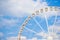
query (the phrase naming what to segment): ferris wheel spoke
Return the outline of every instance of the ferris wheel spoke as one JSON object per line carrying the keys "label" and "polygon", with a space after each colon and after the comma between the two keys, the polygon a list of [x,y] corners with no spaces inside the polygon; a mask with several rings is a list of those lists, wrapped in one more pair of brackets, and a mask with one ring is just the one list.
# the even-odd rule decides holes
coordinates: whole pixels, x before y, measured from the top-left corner
{"label": "ferris wheel spoke", "polygon": [[41,28],[43,32],[45,32],[41,25],[39,24],[35,18],[33,18],[37,25]]}
{"label": "ferris wheel spoke", "polygon": [[[56,22],[57,18],[57,14],[56,12],[55,19],[53,25],[54,26]],[[53,26],[52,33],[54,33],[54,28]]]}
{"label": "ferris wheel spoke", "polygon": [[37,33],[37,32],[33,30],[26,27],[24,28],[27,29],[29,31],[34,32],[32,33]]}
{"label": "ferris wheel spoke", "polygon": [[47,25],[48,33],[49,33],[48,21],[46,16],[45,14],[46,25]]}
{"label": "ferris wheel spoke", "polygon": [[56,12],[55,19],[53,25],[55,25],[57,18],[57,14]]}

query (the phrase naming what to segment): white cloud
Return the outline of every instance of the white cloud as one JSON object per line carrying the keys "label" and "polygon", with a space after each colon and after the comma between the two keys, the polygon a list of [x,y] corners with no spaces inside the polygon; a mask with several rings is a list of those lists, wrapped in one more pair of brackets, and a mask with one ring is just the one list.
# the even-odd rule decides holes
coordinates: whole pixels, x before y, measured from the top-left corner
{"label": "white cloud", "polygon": [[10,28],[18,24],[15,24],[19,21],[12,19],[3,19],[2,17],[1,21],[2,20],[0,23],[0,28],[4,27],[5,25],[6,28]]}
{"label": "white cloud", "polygon": [[[18,39],[17,35],[16,37],[8,37],[7,40],[18,40]],[[24,36],[21,36],[21,40],[26,40],[28,39]]]}
{"label": "white cloud", "polygon": [[[35,2],[32,0],[9,0],[7,1],[3,2],[5,3],[2,2],[1,6],[8,10],[8,11],[12,12],[12,15],[19,16],[20,16],[24,13],[31,14],[32,13],[36,10],[41,8],[42,7],[43,7],[48,4],[45,2],[40,2],[40,0],[38,0]],[[26,14],[24,14],[24,15],[25,15]]]}
{"label": "white cloud", "polygon": [[[50,39],[51,40],[52,40],[53,37],[55,40],[57,38],[59,40],[59,35],[56,33],[60,32],[60,27],[55,25],[53,26],[48,27],[49,31],[49,33],[41,32],[36,34],[36,35],[41,36],[43,37],[41,38],[47,38],[48,39],[49,37]],[[52,37],[51,39],[50,37],[51,37]]]}
{"label": "white cloud", "polygon": [[30,39],[32,40],[37,40],[36,36],[35,38]]}
{"label": "white cloud", "polygon": [[0,37],[3,37],[4,35],[1,31],[0,33]]}
{"label": "white cloud", "polygon": [[[37,10],[41,9],[39,8],[43,8],[43,9],[47,6],[48,8],[48,4],[45,2],[40,1],[42,0],[38,0],[35,2],[32,0],[7,0],[9,1],[2,2],[1,6],[5,8],[6,9],[11,12],[11,14],[19,17],[20,16],[25,15],[29,15],[36,11]],[[44,17],[44,15],[48,15],[46,16],[48,17],[52,15],[56,15],[56,13],[54,12],[50,12],[52,11],[45,13],[45,12],[40,14],[39,16],[42,17]],[[58,13],[58,15],[59,15],[59,14]]]}
{"label": "white cloud", "polygon": [[41,32],[36,34],[36,35],[42,36],[44,38],[46,38],[48,36],[47,33]]}
{"label": "white cloud", "polygon": [[7,40],[17,40],[17,37],[8,37]]}
{"label": "white cloud", "polygon": [[60,32],[60,26],[54,25],[49,27],[49,31],[51,31],[52,33],[52,30],[55,34],[56,33]]}
{"label": "white cloud", "polygon": [[[21,40],[38,40],[36,39],[38,38],[34,37],[30,39],[29,39],[25,36],[21,36],[21,38],[20,36]],[[17,35],[16,37],[8,37],[7,40],[18,40],[18,39]]]}

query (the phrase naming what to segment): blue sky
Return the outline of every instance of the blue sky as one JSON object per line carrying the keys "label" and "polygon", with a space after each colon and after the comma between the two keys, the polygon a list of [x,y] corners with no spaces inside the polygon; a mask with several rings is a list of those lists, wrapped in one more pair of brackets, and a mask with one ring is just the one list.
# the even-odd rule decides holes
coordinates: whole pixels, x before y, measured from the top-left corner
{"label": "blue sky", "polygon": [[47,0],[48,5],[51,6],[60,6],[60,0]]}
{"label": "blue sky", "polygon": [[[57,6],[60,7],[60,0],[26,0],[26,1],[25,0],[0,0],[0,40],[14,40],[15,39],[16,40],[17,38],[15,38],[16,37],[17,37],[20,30],[20,28],[26,18],[33,13],[35,10],[34,10],[34,7],[36,10],[39,10],[40,7],[42,7],[42,6]],[[56,15],[53,14],[54,12],[51,13],[53,15],[50,15],[49,14],[47,15],[47,20],[45,19],[44,15],[41,14],[40,16],[35,16],[34,18],[31,18],[28,22],[28,23],[24,29],[22,33],[22,36],[26,37],[27,38],[27,40],[30,39],[30,40],[34,40],[34,39],[36,36],[37,40],[40,39],[42,40],[43,38],[47,38],[47,36],[44,36],[44,35],[49,35],[48,33],[48,31],[51,31],[53,26],[54,27],[54,32],[56,32],[56,35],[53,36],[57,36],[59,38],[60,36],[57,35],[60,35],[60,12],[59,13],[57,12],[57,18]],[[50,34],[50,35],[53,35],[54,33],[53,34]],[[47,29],[49,28],[50,30]],[[47,13],[49,13],[48,11]],[[56,18],[56,21],[55,18]],[[41,16],[41,15],[43,15]],[[56,23],[54,24],[54,23]],[[40,27],[40,26],[42,26]],[[41,28],[42,27],[42,29]],[[45,31],[43,32],[43,31]],[[43,34],[45,34],[43,35]],[[44,13],[45,14],[45,13]],[[48,23],[47,22],[48,22]],[[51,32],[52,33],[52,32]],[[13,38],[14,37],[14,38]],[[59,40],[59,39],[58,39]]]}

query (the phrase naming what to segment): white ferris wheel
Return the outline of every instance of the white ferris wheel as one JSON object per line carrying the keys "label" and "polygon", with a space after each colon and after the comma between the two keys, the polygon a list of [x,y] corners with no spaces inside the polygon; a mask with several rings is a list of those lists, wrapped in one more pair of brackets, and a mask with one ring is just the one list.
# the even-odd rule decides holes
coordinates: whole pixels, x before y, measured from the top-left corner
{"label": "white ferris wheel", "polygon": [[[57,15],[59,15],[57,13],[59,13],[59,11],[60,10],[59,7],[53,7],[53,6],[45,7],[45,8],[41,8],[41,9],[37,10],[34,13],[33,12],[31,16],[29,16],[25,19],[24,23],[21,25],[19,33],[18,33],[18,40],[26,40],[26,38],[21,36],[26,36],[27,34],[26,33],[30,34],[27,37],[30,37],[33,36],[35,38],[29,39],[29,40],[60,40],[58,39],[59,37],[57,36],[56,32],[54,31],[55,29],[54,29],[55,26],[54,25],[55,25],[57,19]],[[46,23],[45,23],[46,25],[47,32],[45,32],[44,27],[41,26],[41,24],[39,23],[39,21],[37,21],[37,19],[35,18],[37,16],[40,17],[38,16],[39,15],[41,16],[44,17]],[[49,28],[49,25],[48,25],[48,20],[47,20],[48,18],[47,18],[49,16],[50,17],[49,15],[53,14],[52,15],[55,15],[54,22],[53,22],[53,25],[52,25],[53,27],[52,28]],[[32,26],[28,26],[28,27],[26,25],[28,25],[29,21],[30,21],[30,23],[32,22],[30,20],[33,19],[32,23],[34,21],[37,24],[32,27]],[[39,39],[39,37],[41,37],[42,36],[42,39],[41,38]],[[26,33],[23,32],[25,31]],[[36,25],[38,25],[37,27]],[[31,27],[30,29],[29,27]],[[37,32],[36,30],[38,30]],[[33,33],[32,35],[31,33]],[[43,37],[42,35],[44,35]],[[25,34],[25,35],[22,34]],[[48,14],[50,14],[48,15]],[[35,29],[37,29],[35,30]],[[41,31],[43,31],[41,32]],[[37,35],[39,35],[37,36]],[[38,36],[40,36],[38,37]],[[54,13],[55,13],[55,14]],[[43,16],[42,15],[43,15]],[[41,21],[41,20],[40,20]],[[35,27],[34,26],[35,26]],[[40,29],[40,30],[39,30]],[[39,32],[40,32],[40,33]],[[56,36],[56,37],[55,37]]]}

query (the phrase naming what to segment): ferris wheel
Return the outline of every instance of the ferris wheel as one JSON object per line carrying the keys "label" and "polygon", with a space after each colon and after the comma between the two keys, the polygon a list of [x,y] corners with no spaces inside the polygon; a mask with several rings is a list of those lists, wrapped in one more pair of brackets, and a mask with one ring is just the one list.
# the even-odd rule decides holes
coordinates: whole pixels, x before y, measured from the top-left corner
{"label": "ferris wheel", "polygon": [[[59,7],[52,7],[53,6],[45,7],[45,8],[41,8],[39,10],[37,10],[34,13],[33,12],[31,16],[29,16],[25,19],[24,23],[22,24],[19,33],[18,33],[18,40],[26,40],[26,39],[24,39],[24,37],[22,38],[22,35],[23,35],[24,31],[26,31],[29,35],[28,36],[34,35],[34,37],[37,37],[38,39],[34,38],[33,39],[29,39],[29,40],[42,40],[43,39],[43,40],[55,40],[55,39],[58,40],[58,36],[56,38],[55,35],[58,35],[54,32],[54,28],[52,28],[52,32],[50,32],[49,25],[48,25],[48,20],[47,20],[48,18],[47,17],[52,14],[52,15],[55,15],[54,22],[53,22],[53,26],[55,25],[56,22],[56,19],[57,19],[57,14],[60,11]],[[44,27],[41,26],[41,25],[40,25],[41,23],[38,22],[37,19],[34,18],[39,15],[45,18],[44,19],[45,19],[45,22],[47,22],[45,24],[46,25],[47,32],[45,32]],[[27,27],[26,25],[28,25],[29,21],[31,22],[30,20],[33,19],[35,21],[36,25],[38,25],[38,26],[32,27],[32,26]],[[42,39],[39,39],[39,37],[41,38],[41,36],[40,35],[44,35],[44,37],[42,37]],[[38,35],[39,34],[39,37],[35,35]],[[41,30],[39,30],[39,27]],[[39,34],[39,31],[40,31],[40,34]],[[27,34],[25,34],[25,37]],[[31,27],[30,29],[29,27]],[[36,30],[38,30],[38,32]],[[54,35],[53,33],[55,33]],[[33,33],[33,34],[30,34]],[[52,12],[50,13],[50,12]],[[48,14],[50,14],[48,15]],[[35,30],[35,29],[37,29]],[[41,31],[43,31],[41,32]],[[55,13],[55,14],[54,13]],[[43,15],[43,16],[42,15]],[[41,21],[41,20],[40,21]],[[33,21],[32,21],[33,22]],[[34,29],[34,30],[33,30]],[[45,38],[44,38],[45,37]]]}

